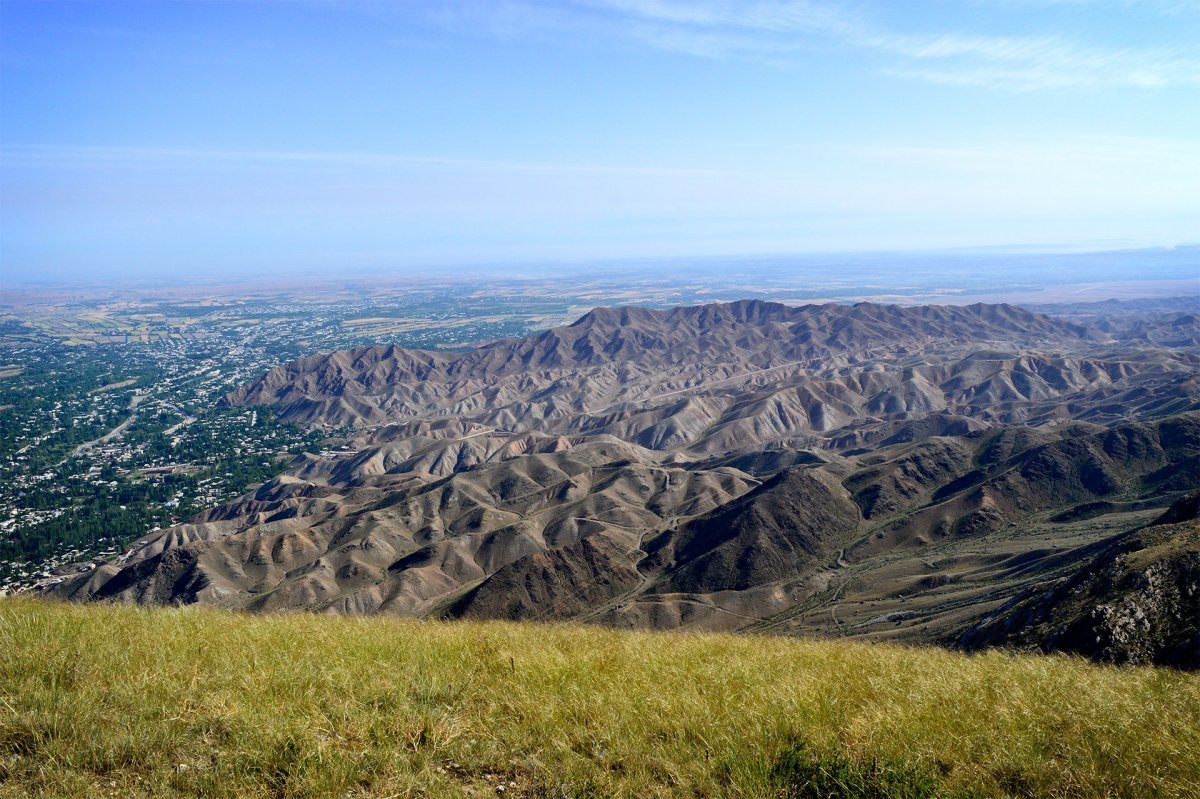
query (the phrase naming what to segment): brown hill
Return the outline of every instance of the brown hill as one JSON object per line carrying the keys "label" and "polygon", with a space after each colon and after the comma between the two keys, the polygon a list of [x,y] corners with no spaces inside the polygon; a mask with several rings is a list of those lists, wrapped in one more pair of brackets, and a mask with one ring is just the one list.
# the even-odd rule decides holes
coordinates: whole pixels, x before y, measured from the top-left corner
{"label": "brown hill", "polygon": [[422,386],[423,396],[432,401],[458,395],[471,381],[516,375],[551,376],[556,372],[617,364],[645,368],[691,364],[733,363],[742,368],[762,368],[845,353],[860,354],[878,349],[892,351],[955,341],[1060,342],[1098,338],[1098,334],[1084,327],[1006,305],[900,307],[862,303],[852,306],[831,304],[795,307],[760,300],[661,310],[642,308],[596,308],[569,326],[514,340],[499,341],[457,356],[384,347],[370,347],[310,357],[272,370],[258,381],[229,395],[232,404],[278,404],[301,398],[346,397],[370,394],[377,389],[397,394],[397,387],[436,382],[438,387]]}
{"label": "brown hill", "polygon": [[1111,349],[1102,333],[1005,305],[897,307],[871,304],[792,307],[751,301],[660,311],[638,308],[596,309],[572,325],[521,339],[498,342],[455,357],[377,347],[307,358],[272,370],[257,382],[228,395],[233,404],[273,403],[284,418],[301,423],[372,428],[388,424],[442,420],[506,431],[566,435],[608,434],[650,449],[718,453],[769,444],[789,448],[845,449],[1007,424],[1086,418],[1103,423],[1195,409],[1200,361],[1194,353],[1152,349]]}
{"label": "brown hill", "polygon": [[664,575],[654,588],[658,592],[708,593],[728,590],[737,591],[786,579],[821,565],[859,530],[860,515],[842,487],[819,478],[816,472],[805,467],[797,467],[781,473],[737,499],[653,540],[647,546],[647,569]]}
{"label": "brown hill", "polygon": [[[282,475],[236,501],[140,540],[118,559],[64,581],[53,590],[70,598],[202,603],[256,610],[288,609],[525,619],[570,618],[625,626],[688,627],[951,641],[1012,600],[1071,573],[1114,534],[1143,524],[1182,494],[1200,487],[1200,351],[1135,340],[1009,306],[786,306],[753,301],[660,311],[640,308],[596,309],[570,326],[453,355],[378,347],[314,356],[277,368],[228,397],[229,403],[268,403],[294,422],[356,426],[345,454],[301,455]],[[1125,320],[1122,332],[1146,330]]]}
{"label": "brown hill", "polygon": [[[418,473],[372,474],[342,483],[279,477],[241,500],[143,540],[117,564],[105,565],[60,586],[66,596],[161,602],[193,601],[253,609],[293,608],[512,618],[587,618],[625,625],[737,628],[779,617],[785,630],[789,614],[816,600],[841,572],[878,582],[882,591],[918,578],[934,588],[954,582],[927,579],[928,549],[967,540],[989,548],[995,535],[1018,539],[1010,568],[1026,573],[1034,563],[1016,553],[1041,551],[1042,537],[1019,541],[1027,524],[1096,497],[1159,497],[1161,483],[1194,484],[1200,415],[1106,429],[1070,427],[1029,437],[1005,431],[897,445],[866,455],[792,466],[762,481],[732,467],[690,468],[666,463],[661,453],[584,440],[554,452],[537,452],[486,462],[443,478]],[[975,498],[1018,478],[1026,487],[1014,499],[989,505]],[[1104,461],[1104,477],[1089,478],[1099,453],[1127,451],[1133,446],[1143,457]],[[886,491],[898,498],[894,508],[882,516],[872,511]],[[935,620],[935,633],[945,634],[952,619]]]}

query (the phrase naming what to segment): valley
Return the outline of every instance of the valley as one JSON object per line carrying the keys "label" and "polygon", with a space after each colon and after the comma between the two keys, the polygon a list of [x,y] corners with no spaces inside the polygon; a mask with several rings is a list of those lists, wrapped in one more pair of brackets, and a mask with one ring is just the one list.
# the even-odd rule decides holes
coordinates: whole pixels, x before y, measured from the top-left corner
{"label": "valley", "polygon": [[[225,396],[224,408],[269,408],[283,422],[326,435],[325,451],[294,456],[283,473],[242,497],[140,539],[114,561],[98,560],[47,588],[71,598],[205,604],[262,611],[287,609],[489,619],[572,619],[618,627],[763,632],[971,645],[996,614],[1084,569],[1103,547],[1156,521],[1200,486],[1200,326],[1186,308],[1072,308],[1061,317],[1008,305],[898,306],[874,303],[790,305],[752,300],[655,310],[641,307],[596,308],[563,327],[449,353],[378,345],[304,357],[276,367]],[[1198,662],[1188,623],[1181,639],[1108,648],[1103,657],[1134,662]],[[1189,571],[1194,547],[1187,534],[1164,557],[1162,568]]]}

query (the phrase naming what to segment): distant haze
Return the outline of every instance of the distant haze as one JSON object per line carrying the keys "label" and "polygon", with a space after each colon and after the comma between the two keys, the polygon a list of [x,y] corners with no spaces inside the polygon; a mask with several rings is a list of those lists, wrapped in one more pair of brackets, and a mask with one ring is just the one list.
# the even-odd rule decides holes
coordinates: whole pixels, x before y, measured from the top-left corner
{"label": "distant haze", "polygon": [[[474,265],[987,247],[1114,250],[1189,244],[1200,240],[1200,10],[1191,2],[1079,2],[980,0],[936,4],[586,0],[569,2],[85,3],[6,1],[0,5],[0,282],[349,273],[466,269]],[[1165,277],[1196,277],[1195,264],[1174,260]]]}

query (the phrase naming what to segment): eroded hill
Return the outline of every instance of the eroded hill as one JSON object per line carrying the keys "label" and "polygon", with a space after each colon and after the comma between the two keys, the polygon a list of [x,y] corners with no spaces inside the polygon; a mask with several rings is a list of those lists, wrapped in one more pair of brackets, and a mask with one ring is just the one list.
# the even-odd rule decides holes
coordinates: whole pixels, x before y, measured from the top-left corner
{"label": "eroded hill", "polygon": [[74,598],[203,603],[258,610],[296,609],[491,618],[572,618],[630,627],[738,629],[992,643],[992,638],[960,636],[1019,596],[1075,573],[1097,543],[1146,522],[1200,483],[1200,351],[1188,343],[1198,321],[1184,313],[1134,322],[1079,324],[1005,305],[899,307],[868,304],[791,307],[760,301],[661,310],[599,308],[567,327],[454,355],[377,347],[313,356],[276,369],[226,398],[232,404],[272,404],[284,418],[308,424],[352,427],[344,455],[299,457],[285,474],[235,502],[143,539],[116,560],[75,576],[55,589]]}

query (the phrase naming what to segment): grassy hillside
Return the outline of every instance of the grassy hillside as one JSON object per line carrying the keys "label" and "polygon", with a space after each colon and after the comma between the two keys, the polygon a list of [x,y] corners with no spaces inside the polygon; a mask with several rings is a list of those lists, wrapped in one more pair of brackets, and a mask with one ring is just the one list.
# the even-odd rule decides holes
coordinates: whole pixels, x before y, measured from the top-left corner
{"label": "grassy hillside", "polygon": [[303,615],[253,617],[220,611],[0,601],[0,796],[280,796],[379,797],[536,796],[540,797],[1073,796],[1183,797],[1200,793],[1200,678],[1166,670],[1101,667],[1076,659],[988,654],[967,657],[939,650],[750,637],[624,632],[577,626],[421,622]]}

